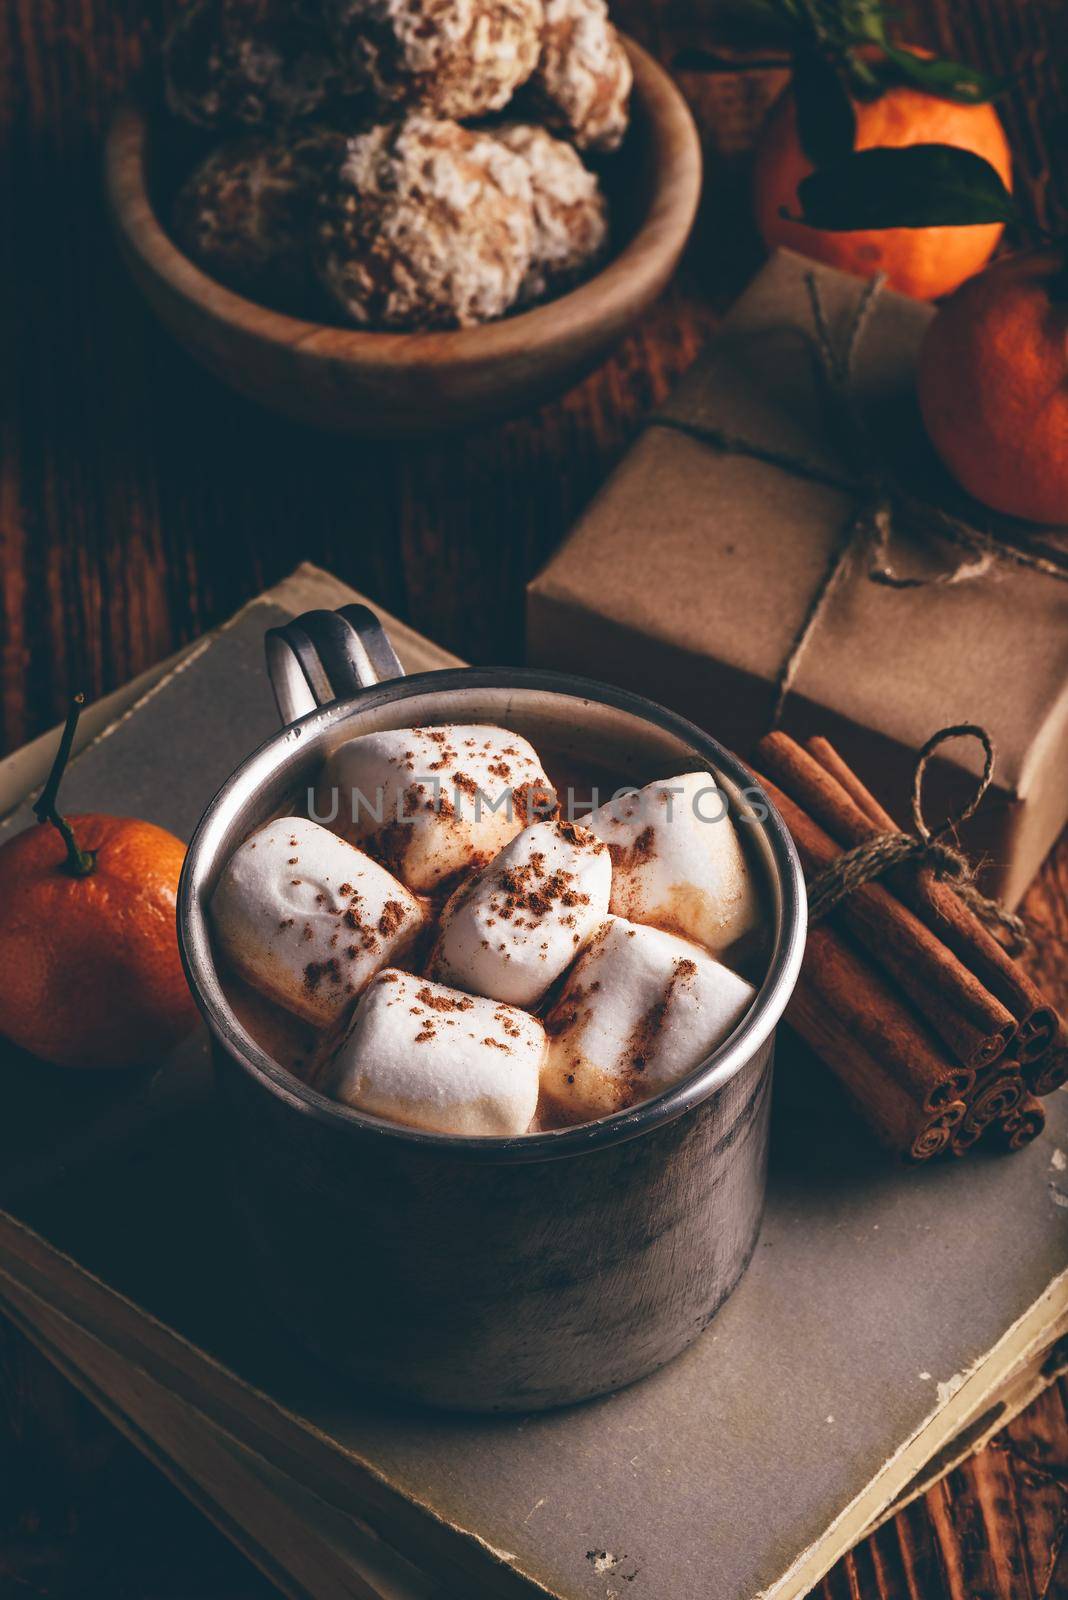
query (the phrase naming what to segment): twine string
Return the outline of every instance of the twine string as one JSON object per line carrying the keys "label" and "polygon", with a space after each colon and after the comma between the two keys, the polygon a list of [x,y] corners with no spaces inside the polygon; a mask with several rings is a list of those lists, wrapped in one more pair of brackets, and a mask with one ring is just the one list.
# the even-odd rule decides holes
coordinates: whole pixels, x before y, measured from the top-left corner
{"label": "twine string", "polygon": [[[851,389],[856,354],[886,280],[881,274],[870,280],[858,297],[840,348],[833,339],[815,273],[808,271],[804,279],[812,318],[814,350],[822,393],[833,416],[832,433],[850,470],[835,471],[790,450],[767,446],[721,428],[688,421],[662,412],[652,414],[650,423],[684,434],[729,454],[742,455],[849,494],[854,502],[831,548],[825,568],[792,639],[776,679],[771,728],[777,727],[807,650],[841,584],[861,554],[867,553],[867,580],[900,590],[973,582],[1005,564],[1068,582],[1068,553],[1053,547],[1031,548],[1006,534],[987,532],[911,491],[898,481],[883,457]],[[913,776],[911,804],[913,831],[886,831],[842,854],[812,881],[808,892],[810,919],[819,921],[853,891],[906,861],[921,862],[947,883],[1014,956],[1030,944],[1025,922],[979,890],[972,865],[949,836],[975,813],[992,780],[996,752],[988,732],[976,724],[955,724],[935,732],[919,752]],[[941,745],[958,736],[979,739],[984,751],[983,771],[971,799],[936,830],[930,829],[923,807],[923,781],[930,760]],[[921,575],[900,575],[892,563],[892,547],[903,527],[926,548],[942,545],[946,557],[939,570]]]}
{"label": "twine string", "polygon": [[[996,754],[989,733],[979,725],[965,723],[945,727],[931,736],[919,752],[913,775],[911,801],[913,832],[886,831],[843,853],[812,879],[808,892],[810,921],[822,920],[847,896],[904,862],[913,861],[930,867],[939,879],[947,881],[980,920],[997,936],[1013,956],[1021,953],[1030,943],[1025,922],[978,889],[974,870],[967,858],[948,837],[974,814],[992,782]],[[969,800],[934,831],[926,820],[923,802],[923,781],[932,756],[945,742],[960,737],[973,737],[981,743],[984,753],[983,771]]]}
{"label": "twine string", "polygon": [[[804,280],[811,310],[817,366],[823,392],[834,415],[834,434],[853,470],[837,474],[795,452],[766,446],[718,427],[692,423],[663,412],[653,413],[650,423],[684,434],[729,454],[740,454],[853,495],[855,502],[830,551],[825,570],[797,628],[777,676],[770,727],[777,727],[807,650],[834,597],[859,554],[868,552],[867,579],[883,586],[900,590],[965,583],[984,577],[1000,564],[1010,564],[1068,582],[1068,552],[1032,550],[1004,535],[994,535],[907,490],[897,481],[883,460],[851,389],[855,356],[886,279],[880,275],[868,281],[857,301],[840,349],[832,337],[816,275],[807,271]],[[890,556],[897,530],[905,528],[926,547],[941,543],[951,555],[937,572],[915,576],[898,574]]]}

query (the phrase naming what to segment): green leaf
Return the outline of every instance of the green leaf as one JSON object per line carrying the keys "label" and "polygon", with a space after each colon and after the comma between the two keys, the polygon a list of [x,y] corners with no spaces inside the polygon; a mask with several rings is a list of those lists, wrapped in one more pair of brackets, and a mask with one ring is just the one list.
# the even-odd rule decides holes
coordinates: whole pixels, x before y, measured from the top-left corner
{"label": "green leaf", "polygon": [[940,58],[926,58],[893,45],[884,40],[881,46],[889,68],[882,76],[891,81],[906,82],[935,96],[963,103],[978,104],[992,100],[1006,89],[1005,81],[959,63]]}
{"label": "green leaf", "polygon": [[871,42],[881,46],[886,42],[888,25],[896,19],[897,13],[889,7],[877,2],[870,4],[864,0],[846,7],[843,19],[855,43]]}
{"label": "green leaf", "polygon": [[977,154],[945,144],[923,144],[900,148],[879,147],[856,152],[807,176],[797,188],[802,223],[832,231],[974,225],[1013,221],[1018,216],[1011,196],[993,166]]}
{"label": "green leaf", "polygon": [[801,47],[796,53],[792,81],[799,139],[806,156],[817,167],[839,160],[852,151],[856,132],[855,114],[848,93],[834,64],[821,49]]}

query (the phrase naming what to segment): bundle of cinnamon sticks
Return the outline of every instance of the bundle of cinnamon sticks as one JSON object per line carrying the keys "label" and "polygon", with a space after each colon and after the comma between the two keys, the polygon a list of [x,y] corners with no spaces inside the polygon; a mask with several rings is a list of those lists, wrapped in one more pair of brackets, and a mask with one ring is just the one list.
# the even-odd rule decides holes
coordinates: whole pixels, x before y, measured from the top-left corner
{"label": "bundle of cinnamon sticks", "polygon": [[[1056,1010],[950,883],[921,858],[896,864],[881,879],[856,887],[811,929],[800,981],[786,1014],[788,1021],[833,1072],[881,1141],[909,1161],[924,1161],[942,1152],[960,1155],[980,1141],[1019,1150],[1040,1134],[1046,1118],[1040,1101],[1068,1078],[1068,1030]],[[804,745],[777,731],[756,746],[756,776],[784,818],[809,882],[846,851],[899,828],[827,739],[813,738]]]}

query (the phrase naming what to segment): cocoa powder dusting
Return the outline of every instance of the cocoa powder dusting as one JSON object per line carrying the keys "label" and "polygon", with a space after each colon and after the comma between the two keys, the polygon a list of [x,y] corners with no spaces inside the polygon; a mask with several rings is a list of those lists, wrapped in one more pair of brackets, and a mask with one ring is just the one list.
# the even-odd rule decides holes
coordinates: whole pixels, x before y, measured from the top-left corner
{"label": "cocoa powder dusting", "polygon": [[652,825],[648,825],[628,846],[610,841],[607,846],[614,869],[621,871],[633,871],[650,860],[654,854],[655,844],[655,831]]}
{"label": "cocoa powder dusting", "polygon": [[624,1080],[621,1087],[622,1105],[631,1105],[640,1088],[640,1079],[646,1068],[655,1057],[660,1036],[677,986],[694,978],[698,968],[693,960],[685,958],[675,963],[672,975],[661,999],[649,1008],[637,1023],[628,1041]]}
{"label": "cocoa powder dusting", "polygon": [[564,840],[576,846],[581,846],[591,842],[589,833],[572,820],[562,819],[557,822],[557,831]]}
{"label": "cocoa powder dusting", "polygon": [[587,988],[576,985],[566,997],[562,997],[543,1019],[543,1027],[550,1038],[556,1038],[580,1026],[586,1016],[583,1006],[588,994],[592,992],[594,986]]}
{"label": "cocoa powder dusting", "polygon": [[308,963],[304,970],[304,986],[309,993],[315,993],[325,979],[335,986],[340,985],[341,977],[340,968],[336,958],[330,958],[323,962],[314,962]]}
{"label": "cocoa powder dusting", "polygon": [[532,781],[516,787],[513,792],[513,805],[515,814],[525,826],[535,821],[552,819],[558,810],[558,803],[553,792],[537,781]]}
{"label": "cocoa powder dusting", "polygon": [[627,1046],[627,1073],[641,1074],[655,1052],[656,1045],[668,1007],[666,996],[647,1010],[635,1027]]}
{"label": "cocoa powder dusting", "polygon": [[[407,822],[392,820],[371,834],[363,843],[363,848],[396,876],[402,876],[402,868],[406,854],[411,842],[411,829]],[[406,809],[405,816],[414,814]]]}
{"label": "cocoa powder dusting", "polygon": [[561,869],[545,874],[544,856],[537,852],[527,864],[502,869],[495,880],[503,892],[503,900],[492,903],[492,909],[505,921],[524,911],[536,920],[544,917],[557,907],[570,908],[589,903],[589,895],[574,888],[575,874]]}
{"label": "cocoa powder dusting", "polygon": [[437,1012],[447,1012],[466,1011],[472,1008],[474,1003],[470,996],[457,994],[456,996],[435,994],[429,987],[425,986],[416,992],[415,998],[425,1006]]}

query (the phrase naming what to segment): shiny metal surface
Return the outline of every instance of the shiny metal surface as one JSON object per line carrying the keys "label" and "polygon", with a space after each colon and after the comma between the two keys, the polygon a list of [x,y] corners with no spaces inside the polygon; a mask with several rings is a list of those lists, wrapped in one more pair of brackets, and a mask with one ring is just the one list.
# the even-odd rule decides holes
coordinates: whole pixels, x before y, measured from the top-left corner
{"label": "shiny metal surface", "polygon": [[179,893],[179,937],[191,985],[214,1036],[222,1097],[230,1111],[241,1213],[271,1298],[306,1342],[354,1375],[438,1405],[513,1408],[559,1404],[618,1386],[662,1364],[692,1339],[737,1281],[755,1242],[762,1202],[773,1033],[798,973],[805,937],[804,883],[788,833],[773,810],[747,827],[748,849],[763,885],[773,933],[767,973],[748,1016],[699,1069],[660,1096],[592,1124],[513,1138],[474,1139],[402,1129],[337,1104],[275,1064],[233,1015],[215,968],[206,909],[218,871],[240,840],[261,823],[299,804],[330,749],[361,732],[438,722],[497,722],[580,763],[604,764],[635,784],[696,766],[709,767],[737,809],[753,781],[739,762],[696,726],[640,697],[599,683],[539,670],[454,669],[375,683],[384,656],[370,612],[308,614],[268,640],[269,661],[280,705],[299,704],[301,695],[344,695],[305,713],[242,763],[208,807],[191,843]]}

